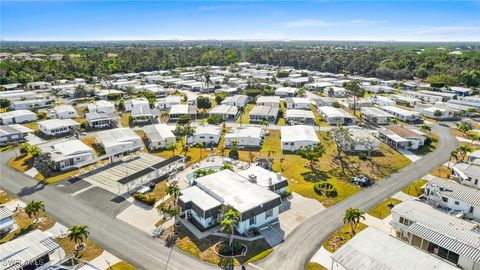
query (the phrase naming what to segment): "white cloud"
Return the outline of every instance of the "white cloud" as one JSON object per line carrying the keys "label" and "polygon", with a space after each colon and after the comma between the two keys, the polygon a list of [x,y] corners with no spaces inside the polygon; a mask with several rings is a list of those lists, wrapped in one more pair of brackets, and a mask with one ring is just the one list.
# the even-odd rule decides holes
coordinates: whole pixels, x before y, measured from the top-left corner
{"label": "white cloud", "polygon": [[476,33],[480,33],[480,27],[476,26],[439,26],[437,27],[423,27],[413,32],[414,34],[421,35],[452,35],[461,34]]}
{"label": "white cloud", "polygon": [[327,21],[315,19],[302,19],[298,20],[294,20],[292,21],[281,22],[280,25],[287,28],[291,28],[314,27],[324,27],[331,26],[352,25],[378,24],[384,23],[384,21],[376,21],[372,20],[358,19],[346,21]]}

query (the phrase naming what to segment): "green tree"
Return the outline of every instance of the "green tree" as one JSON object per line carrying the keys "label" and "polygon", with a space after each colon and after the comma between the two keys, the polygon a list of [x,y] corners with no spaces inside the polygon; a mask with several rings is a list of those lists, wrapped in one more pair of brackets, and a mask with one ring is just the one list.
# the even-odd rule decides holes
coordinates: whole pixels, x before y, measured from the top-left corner
{"label": "green tree", "polygon": [[87,239],[89,235],[89,231],[88,226],[84,225],[72,225],[69,230],[68,235],[69,240],[75,242],[76,244],[76,254],[78,254],[77,252],[84,246],[83,242]]}
{"label": "green tree", "polygon": [[461,160],[465,160],[465,159],[468,154],[469,153],[473,152],[474,149],[470,146],[466,145],[461,145],[457,147],[456,152],[458,153]]}
{"label": "green tree", "polygon": [[235,232],[235,229],[238,224],[240,220],[240,213],[234,209],[230,209],[224,213],[221,220],[220,227],[220,231],[225,234],[229,236],[228,240],[228,244],[231,250],[233,251],[233,240],[234,240],[233,236]]}
{"label": "green tree", "polygon": [[439,110],[438,109],[434,111],[434,117],[438,119],[438,118],[442,117],[443,113]]}
{"label": "green tree", "polygon": [[19,148],[20,154],[25,155],[29,153],[30,151],[30,149],[31,145],[27,143],[24,143],[19,146]]}
{"label": "green tree", "polygon": [[344,224],[349,224],[352,235],[355,235],[358,225],[362,219],[365,220],[365,212],[362,210],[355,208],[348,208],[345,213],[344,216],[343,220]]}
{"label": "green tree", "polygon": [[424,132],[429,132],[431,131],[431,127],[430,126],[426,124],[422,124],[421,126],[420,124],[420,130]]}
{"label": "green tree", "polygon": [[355,115],[357,108],[357,100],[360,98],[364,97],[365,93],[365,90],[360,86],[360,82],[357,80],[351,80],[353,81],[348,81],[343,84],[344,89],[345,88],[347,95],[348,96],[353,98],[354,105],[353,109],[354,115]]}
{"label": "green tree", "polygon": [[191,123],[191,117],[188,115],[182,115],[177,119],[176,123],[180,125],[186,125],[190,123]]}
{"label": "green tree", "polygon": [[315,171],[316,170],[315,166],[316,164],[319,160],[325,153],[325,148],[322,144],[318,143],[317,144],[311,145],[306,146],[299,149],[297,152],[301,157],[308,160],[310,169],[311,171]]}
{"label": "green tree", "polygon": [[11,104],[10,100],[6,99],[2,99],[4,98],[0,99],[0,108],[5,109],[10,107],[11,105]]}
{"label": "green tree", "polygon": [[35,201],[33,200],[27,204],[25,208],[25,212],[30,218],[35,217],[35,222],[38,222],[40,212],[44,212],[45,210],[45,206],[43,202],[41,201]]}
{"label": "green tree", "polygon": [[212,104],[212,103],[209,97],[207,96],[198,96],[197,99],[197,107],[200,109],[207,109],[211,108]]}
{"label": "green tree", "polygon": [[471,130],[472,130],[472,126],[471,123],[465,122],[461,121],[463,122],[457,122],[456,125],[457,129],[465,133]]}
{"label": "green tree", "polygon": [[465,70],[461,72],[459,76],[459,80],[466,86],[469,87],[476,87],[480,86],[480,71],[478,70]]}

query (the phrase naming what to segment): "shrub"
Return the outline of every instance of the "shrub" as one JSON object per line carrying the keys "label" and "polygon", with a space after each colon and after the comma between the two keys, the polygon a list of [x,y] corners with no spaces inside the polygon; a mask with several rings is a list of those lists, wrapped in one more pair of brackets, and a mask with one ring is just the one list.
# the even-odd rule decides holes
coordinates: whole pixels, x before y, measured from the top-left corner
{"label": "shrub", "polygon": [[239,159],[239,153],[237,149],[233,149],[229,151],[229,157],[233,159]]}
{"label": "shrub", "polygon": [[336,197],[338,194],[337,190],[333,186],[331,183],[325,182],[319,182],[313,185],[315,186],[313,187],[315,192],[320,195],[324,195],[328,197]]}
{"label": "shrub", "polygon": [[359,159],[364,160],[365,160],[369,157],[368,156],[365,152],[362,152],[358,154],[359,158]]}
{"label": "shrub", "polygon": [[207,120],[208,124],[215,125],[221,124],[223,121],[222,117],[218,115],[212,115],[207,118]]}
{"label": "shrub", "polygon": [[153,206],[155,203],[156,202],[154,197],[147,195],[139,193],[134,193],[133,195],[134,199],[138,200],[139,201],[148,205]]}

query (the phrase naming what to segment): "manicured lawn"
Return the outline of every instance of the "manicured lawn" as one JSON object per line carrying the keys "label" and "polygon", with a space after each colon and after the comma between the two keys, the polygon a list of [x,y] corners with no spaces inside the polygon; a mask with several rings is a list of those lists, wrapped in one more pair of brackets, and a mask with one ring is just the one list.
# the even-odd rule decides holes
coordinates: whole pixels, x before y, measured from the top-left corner
{"label": "manicured lawn", "polygon": [[436,176],[442,178],[449,178],[451,174],[451,170],[448,167],[442,166],[439,167],[433,170],[430,174],[434,176]]}
{"label": "manicured lawn", "polygon": [[129,127],[129,122],[130,112],[125,112],[127,113],[122,113],[121,120],[120,118],[120,123],[122,127]]}
{"label": "manicured lawn", "polygon": [[39,215],[39,222],[34,225],[35,217],[30,218],[25,212],[22,208],[18,213],[14,213],[14,217],[15,221],[18,226],[16,230],[11,232],[2,238],[0,240],[0,244],[4,243],[17,238],[30,232],[36,229],[40,230],[45,231],[53,227],[56,221],[45,215],[42,211]]}
{"label": "manicured lawn", "polygon": [[15,199],[15,196],[12,195],[6,192],[2,191],[0,191],[0,204],[4,204],[9,202]]}
{"label": "manicured lawn", "polygon": [[[346,223],[341,229],[329,236],[329,238],[323,243],[323,247],[329,251],[330,252],[334,252],[337,250],[352,238],[355,236],[351,234],[350,226]],[[363,230],[368,227],[368,226],[362,223],[359,223],[357,228],[356,230],[356,234],[357,234]]]}
{"label": "manicured lawn", "polygon": [[72,170],[64,172],[57,172],[55,171],[51,173],[49,177],[45,178],[41,173],[38,173],[34,178],[38,180],[39,181],[44,182],[48,184],[59,182],[76,175],[80,172],[79,169],[75,169],[73,170]]}
{"label": "manicured lawn", "polygon": [[237,120],[237,123],[248,124],[249,122],[249,116],[250,112],[255,106],[255,104],[247,104],[246,106],[243,114],[242,117]]}
{"label": "manicured lawn", "polygon": [[[77,258],[86,261],[90,261],[99,256],[103,251],[103,249],[99,247],[89,239],[87,238],[88,239],[84,240],[85,248],[79,252]],[[58,240],[59,245],[62,247],[66,254],[66,257],[70,256],[75,253],[74,252],[76,244],[75,242],[71,241],[70,241],[68,237],[66,237]]]}
{"label": "manicured lawn", "polygon": [[37,122],[32,122],[28,123],[23,123],[22,125],[33,130],[34,131],[35,131],[39,130]]}
{"label": "manicured lawn", "polygon": [[314,120],[316,125],[319,126],[328,126],[329,124],[325,121],[323,119],[318,113],[318,112],[317,108],[313,105],[310,105],[311,110],[313,113],[315,118]]}
{"label": "manicured lawn", "polygon": [[307,270],[326,270],[328,269],[319,264],[314,262],[309,262],[307,265]]}
{"label": "manicured lawn", "polygon": [[21,155],[17,157],[10,160],[8,164],[9,164],[10,167],[16,169],[17,171],[24,172],[32,168],[33,164],[33,158],[31,154],[27,154],[25,155]]}
{"label": "manicured lawn", "polygon": [[393,198],[390,198],[385,200],[381,203],[369,210],[368,213],[369,215],[382,219],[386,217],[391,214],[391,209],[388,205],[396,205],[400,203],[401,203],[401,201],[397,199]]}
{"label": "manicured lawn", "polygon": [[[194,256],[203,260],[214,264],[218,264],[221,262],[220,257],[215,254],[212,247],[217,243],[225,240],[225,238],[216,236],[209,236],[200,240],[197,239],[183,226],[179,228],[180,234],[175,244],[180,249]],[[266,256],[271,252],[271,248],[265,240],[261,239],[259,240],[246,242],[246,241],[235,240],[247,246],[248,250],[245,256],[234,260],[234,264],[237,265],[244,263],[257,256]],[[171,232],[171,227],[164,233],[164,237]]]}
{"label": "manicured lawn", "polygon": [[[187,153],[187,167],[193,164],[198,162],[203,159],[207,157],[211,152],[210,148],[206,148],[190,147]],[[151,154],[159,156],[164,158],[168,158],[172,157],[176,155],[185,155],[184,151],[183,153],[182,143],[180,139],[176,144],[176,150],[173,152],[169,150],[149,151]]]}
{"label": "manicured lawn", "polygon": [[[371,161],[360,160],[357,156],[349,156],[345,158],[345,169],[343,172],[338,161],[334,159],[336,152],[336,146],[326,132],[319,132],[320,141],[325,146],[326,150],[325,154],[318,163],[318,173],[312,173],[306,165],[307,161],[299,156],[292,153],[282,153],[280,145],[280,131],[276,130],[269,130],[270,134],[265,140],[260,151],[252,151],[254,159],[259,156],[273,159],[273,167],[274,171],[280,172],[289,179],[289,189],[306,197],[316,199],[323,203],[326,207],[332,205],[359,191],[361,189],[347,181],[351,177],[360,174],[368,175],[376,180],[390,174],[395,171],[408,165],[411,161],[402,155],[383,144],[381,147],[382,155],[372,157]],[[332,198],[318,195],[313,189],[313,185],[320,181],[327,181],[332,184],[337,190],[339,196]],[[239,150],[240,159],[249,162],[250,160],[249,155],[250,151]]]}
{"label": "manicured lawn", "polygon": [[430,133],[427,135],[429,139],[430,137],[431,143],[431,144],[427,146],[425,145],[420,148],[416,150],[412,150],[411,152],[417,155],[425,155],[429,153],[434,151],[437,147],[439,142],[438,139],[438,135],[431,133]]}
{"label": "manicured lawn", "polygon": [[111,266],[113,267],[106,269],[109,270],[134,270],[138,269],[136,268],[132,265],[126,262],[122,261],[117,263],[113,265]]}
{"label": "manicured lawn", "polygon": [[402,191],[404,193],[411,196],[417,197],[424,193],[422,187],[429,181],[422,179],[420,179],[415,181],[407,187],[403,188]]}

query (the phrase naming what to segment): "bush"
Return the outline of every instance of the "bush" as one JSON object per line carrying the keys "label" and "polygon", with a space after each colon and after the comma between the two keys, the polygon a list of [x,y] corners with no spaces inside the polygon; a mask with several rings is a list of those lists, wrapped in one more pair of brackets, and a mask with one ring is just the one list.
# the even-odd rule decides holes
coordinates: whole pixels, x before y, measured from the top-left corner
{"label": "bush", "polygon": [[237,149],[233,149],[229,151],[229,156],[230,158],[238,160],[239,158],[239,153]]}
{"label": "bush", "polygon": [[207,118],[207,123],[213,125],[217,125],[222,123],[223,122],[223,118],[221,116],[217,115],[212,115]]}
{"label": "bush", "polygon": [[338,194],[337,190],[333,186],[331,183],[325,182],[319,182],[313,185],[315,186],[313,187],[315,192],[320,195],[324,195],[328,197],[336,197]]}
{"label": "bush", "polygon": [[368,156],[365,152],[360,152],[358,156],[360,158],[358,159],[365,160],[369,157]]}
{"label": "bush", "polygon": [[133,195],[134,199],[138,200],[139,201],[148,205],[153,206],[155,203],[156,202],[154,197],[147,195],[139,193],[134,193]]}

